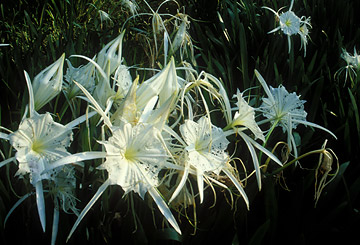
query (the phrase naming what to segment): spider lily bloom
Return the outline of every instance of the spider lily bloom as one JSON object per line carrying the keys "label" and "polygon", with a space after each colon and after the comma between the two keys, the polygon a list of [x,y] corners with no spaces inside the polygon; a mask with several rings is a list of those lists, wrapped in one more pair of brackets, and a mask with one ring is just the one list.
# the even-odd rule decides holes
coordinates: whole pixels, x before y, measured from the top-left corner
{"label": "spider lily bloom", "polygon": [[303,48],[304,48],[304,57],[306,57],[306,47],[308,40],[309,35],[309,31],[308,27],[311,28],[312,28],[311,24],[310,23],[310,17],[307,18],[306,19],[304,15],[301,19],[303,20],[301,27],[300,25],[300,30],[299,34],[301,38],[301,45],[300,49]]}
{"label": "spider lily bloom", "polygon": [[[262,186],[261,181],[261,176],[260,165],[255,149],[256,148],[267,155],[274,161],[281,166],[282,166],[281,162],[270,152],[265,148],[259,144],[253,139],[243,132],[248,129],[255,135],[255,139],[259,139],[264,142],[265,138],[255,119],[255,113],[254,109],[246,102],[239,90],[237,92],[233,97],[237,97],[237,110],[235,114],[233,119],[231,121],[231,112],[226,111],[225,116],[229,122],[227,126],[222,130],[226,131],[226,135],[237,134],[243,139],[247,146],[250,152],[252,158],[259,190],[261,190]],[[232,128],[234,130],[228,130]]]}
{"label": "spider lily bloom", "polygon": [[234,128],[240,126],[243,128],[239,128],[240,131],[248,129],[254,134],[255,138],[255,139],[259,139],[265,142],[265,138],[261,130],[257,124],[255,120],[255,113],[254,108],[253,108],[247,103],[243,97],[243,94],[238,90],[237,89],[237,93],[233,96],[237,98],[237,106],[238,112],[237,110],[232,121],[226,128],[224,128],[225,132],[229,127]]}
{"label": "spider lily bloom", "polygon": [[305,30],[307,24],[310,28],[311,26],[309,20],[309,18],[305,18],[304,16],[300,18],[292,11],[294,0],[292,0],[290,6],[289,10],[285,12],[280,14],[278,13],[282,8],[277,12],[272,9],[268,7],[262,7],[265,9],[269,10],[275,14],[279,22],[279,26],[267,33],[273,33],[279,30],[281,30],[288,38],[288,51],[290,54],[291,46],[291,36],[297,34],[301,35],[303,39],[304,32],[302,34],[301,27]]}
{"label": "spider lily bloom", "polygon": [[69,239],[83,218],[96,201],[99,198],[109,185],[118,185],[125,191],[124,195],[131,191],[138,193],[142,199],[146,195],[144,194],[149,193],[166,219],[180,235],[181,233],[180,229],[170,210],[156,188],[160,183],[158,173],[165,168],[178,167],[168,162],[169,157],[160,135],[160,131],[155,128],[151,125],[139,124],[133,126],[129,123],[125,123],[117,127],[112,127],[112,136],[106,141],[99,142],[105,146],[106,152],[86,152],[74,154],[66,158],[61,159],[52,165],[55,168],[67,164],[87,160],[99,158],[106,158],[106,160],[99,168],[104,169],[108,172],[108,179],[100,186],[98,190],[80,214],[77,220],[73,226],[67,239]]}
{"label": "spider lily bloom", "polygon": [[346,70],[345,77],[345,84],[347,80],[348,75],[349,76],[351,81],[353,81],[353,74],[356,78],[357,75],[357,72],[360,71],[360,54],[357,54],[356,48],[354,46],[354,55],[350,55],[345,49],[342,49],[342,51],[341,58],[345,60],[346,64],[346,66],[341,68],[337,71],[335,75],[338,73],[340,74],[344,69]]}
{"label": "spider lily bloom", "polygon": [[264,79],[256,69],[255,74],[265,91],[267,98],[263,98],[263,102],[259,109],[267,119],[261,123],[270,122],[273,128],[277,126],[281,126],[284,132],[287,132],[288,139],[288,143],[290,150],[293,148],[295,157],[297,157],[297,152],[295,140],[291,130],[295,129],[300,124],[317,128],[325,131],[330,134],[335,138],[336,137],[332,132],[325,128],[321,126],[314,123],[308,122],[306,119],[307,114],[304,109],[305,100],[300,100],[296,93],[289,93],[281,84],[278,88],[268,87]]}
{"label": "spider lily bloom", "polygon": [[139,7],[135,0],[122,0],[121,3],[121,4],[129,10],[132,15],[133,16],[137,15],[137,10]]}
{"label": "spider lily bloom", "polygon": [[[166,0],[161,3],[156,10],[157,11],[154,11],[146,0],[144,0],[145,4],[147,5],[151,12],[149,15],[152,15],[152,26],[153,36],[155,45],[155,49],[156,57],[158,54],[158,42],[157,37],[163,30],[164,32],[164,39],[168,40],[164,42],[170,41],[170,36],[165,25],[166,21],[163,20],[161,16],[166,15],[171,17],[172,19],[174,16],[170,14],[159,14],[159,11],[160,9],[164,4],[174,0]],[[175,3],[177,2],[175,1],[174,1]]]}
{"label": "spider lily bloom", "polygon": [[[175,37],[173,39],[170,49],[172,54],[174,54],[180,48],[180,52],[181,60],[184,60],[184,56],[185,54],[190,56],[191,62],[195,65],[196,63],[194,56],[194,50],[192,41],[190,36],[187,30],[190,28],[190,22],[188,19],[188,15],[182,13],[178,13],[176,18],[175,19],[175,28],[177,29]],[[190,55],[188,53],[188,48],[190,52]]]}
{"label": "spider lily bloom", "polygon": [[64,84],[65,90],[67,94],[69,99],[75,97],[78,93],[79,95],[80,89],[72,82],[75,81],[83,85],[87,90],[91,91],[94,89],[95,85],[95,75],[94,77],[95,66],[90,62],[84,66],[80,66],[77,68],[73,67],[70,61],[66,59],[66,60],[68,67],[65,75],[64,76],[66,82]]}
{"label": "spider lily bloom", "polygon": [[232,174],[228,164],[229,156],[225,151],[229,143],[222,129],[211,124],[210,120],[206,117],[202,117],[196,122],[190,119],[186,120],[184,124],[180,125],[180,131],[184,141],[185,149],[187,156],[185,162],[185,170],[182,179],[173,194],[169,202],[175,199],[184,186],[189,173],[193,171],[196,176],[200,198],[200,203],[202,203],[204,195],[203,193],[204,185],[204,181],[208,181],[207,174],[212,173],[219,175],[220,172],[224,172],[230,179],[236,187],[244,199],[245,202],[248,208],[249,204],[247,196],[241,185],[238,181]]}
{"label": "spider lily bloom", "polygon": [[51,100],[61,92],[63,80],[63,67],[65,55],[64,53],[58,60],[51,65],[40,72],[34,79],[32,85],[34,93],[35,107],[35,111],[40,109]]}
{"label": "spider lily bloom", "polygon": [[108,23],[112,24],[113,22],[110,17],[109,14],[102,10],[98,10],[98,11],[100,18],[101,23],[100,24],[101,29],[102,29],[103,23],[103,22],[107,22],[105,23],[110,24]]}
{"label": "spider lily bloom", "polygon": [[72,129],[88,118],[94,115],[94,112],[81,116],[65,125],[55,122],[49,113],[43,114],[38,114],[35,110],[33,88],[27,73],[24,71],[29,93],[29,118],[23,118],[19,126],[18,130],[12,133],[8,137],[10,143],[16,151],[15,157],[19,164],[19,169],[16,174],[21,175],[30,174],[30,183],[36,188],[36,196],[38,211],[43,231],[45,231],[45,205],[44,201],[42,180],[52,180],[61,168],[52,167],[52,163],[62,158],[69,156],[70,154],[66,149],[71,143],[73,134]]}
{"label": "spider lily bloom", "polygon": [[16,158],[19,163],[19,170],[17,171],[17,175],[23,175],[30,174],[30,183],[36,188],[37,204],[40,218],[43,230],[45,231],[45,207],[44,202],[42,180],[47,179],[51,179],[51,176],[58,170],[54,169],[53,171],[42,174],[43,171],[48,169],[51,163],[63,157],[70,155],[66,149],[70,144],[72,140],[72,129],[53,121],[52,116],[48,113],[40,115],[36,113],[31,118],[26,118],[20,123],[19,128],[16,132],[10,134],[9,139],[11,144],[16,150]]}

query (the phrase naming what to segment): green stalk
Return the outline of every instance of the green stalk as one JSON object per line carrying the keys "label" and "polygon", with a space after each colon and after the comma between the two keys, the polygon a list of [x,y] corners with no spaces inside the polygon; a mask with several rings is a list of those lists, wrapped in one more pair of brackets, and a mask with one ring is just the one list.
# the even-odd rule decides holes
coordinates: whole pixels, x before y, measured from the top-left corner
{"label": "green stalk", "polygon": [[272,172],[272,173],[266,175],[269,176],[274,175],[282,171],[299,160],[307,156],[314,154],[321,154],[325,152],[327,150],[325,149],[320,149],[312,151],[311,151],[304,154],[296,158],[285,164],[281,167]]}
{"label": "green stalk", "polygon": [[[269,132],[266,137],[264,142],[262,146],[265,148],[266,145],[270,137],[270,136],[277,125],[279,123],[280,119],[277,119],[273,125],[272,126]],[[260,152],[259,155],[259,163],[261,163],[262,152]],[[265,170],[267,167],[266,165]]]}

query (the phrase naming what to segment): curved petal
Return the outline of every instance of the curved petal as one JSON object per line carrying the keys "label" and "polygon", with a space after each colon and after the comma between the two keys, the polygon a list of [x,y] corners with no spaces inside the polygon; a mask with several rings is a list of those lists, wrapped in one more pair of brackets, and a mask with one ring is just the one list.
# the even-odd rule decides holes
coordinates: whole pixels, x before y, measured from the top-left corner
{"label": "curved petal", "polygon": [[74,224],[67,238],[66,242],[68,242],[68,241],[74,232],[81,221],[90,209],[95,203],[102,194],[110,184],[110,180],[108,179],[102,184],[94,195],[89,202],[82,211],[78,217],[78,218]]}
{"label": "curved petal", "polygon": [[43,231],[44,233],[45,231],[46,224],[45,207],[43,190],[43,186],[41,181],[39,181],[35,184],[36,192],[36,199],[39,216]]}
{"label": "curved petal", "polygon": [[181,190],[184,186],[186,182],[189,172],[189,167],[185,167],[182,178],[181,179],[181,180],[173,193],[169,201],[170,204],[177,196],[180,192]]}
{"label": "curved petal", "polygon": [[158,191],[155,187],[152,187],[148,189],[149,193],[157,205],[159,209],[166,219],[179,234],[182,234],[179,226],[171,212],[169,208],[161,196]]}
{"label": "curved petal", "polygon": [[249,209],[249,201],[247,196],[244,190],[241,185],[237,180],[231,173],[231,172],[226,169],[223,169],[223,172],[227,175],[238,190],[243,198],[246,204],[248,211]]}

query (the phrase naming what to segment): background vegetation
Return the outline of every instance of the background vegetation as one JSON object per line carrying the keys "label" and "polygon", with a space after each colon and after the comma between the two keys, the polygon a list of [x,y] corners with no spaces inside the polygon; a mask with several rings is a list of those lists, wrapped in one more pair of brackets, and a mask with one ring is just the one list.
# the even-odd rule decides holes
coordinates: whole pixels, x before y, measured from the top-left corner
{"label": "background vegetation", "polygon": [[[289,168],[278,176],[268,176],[264,181],[264,188],[258,194],[250,183],[247,188],[251,201],[250,212],[240,207],[231,210],[224,195],[220,194],[215,208],[210,208],[212,203],[205,203],[197,209],[199,223],[197,232],[184,220],[182,227],[184,235],[180,238],[170,232],[156,233],[153,229],[152,213],[145,208],[145,203],[137,202],[137,222],[126,208],[128,200],[95,206],[100,212],[93,211],[84,221],[88,224],[70,240],[69,244],[83,243],[98,244],[126,242],[139,243],[187,243],[202,244],[220,241],[224,244],[250,244],[287,242],[299,244],[358,241],[357,234],[360,225],[359,202],[360,182],[359,147],[360,135],[359,104],[360,99],[359,76],[353,81],[345,81],[345,74],[335,77],[336,71],[347,64],[340,56],[343,48],[351,52],[355,48],[360,49],[360,25],[357,14],[360,5],[360,1],[314,0],[295,1],[293,10],[299,15],[311,16],[312,27],[306,57],[300,49],[300,39],[292,38],[292,52],[288,54],[287,40],[282,33],[266,34],[275,27],[274,14],[260,7],[267,6],[276,10],[283,6],[289,6],[290,1],[280,0],[232,1],[182,0],[178,4],[185,7],[185,12],[192,17],[190,33],[195,46],[198,69],[203,69],[221,79],[226,84],[229,94],[252,87],[255,94],[259,89],[253,70],[258,69],[269,84],[275,86],[282,84],[290,91],[294,91],[307,101],[305,108],[308,113],[308,120],[326,127],[338,136],[338,141],[331,139],[328,144],[338,156],[341,165],[338,176],[324,191],[316,207],[314,207],[314,170]],[[103,45],[116,37],[125,21],[132,15],[119,1],[98,1],[73,0],[59,1],[47,0],[32,2],[23,0],[0,3],[0,43],[9,43],[9,47],[0,47],[0,80],[1,102],[0,125],[15,130],[22,115],[26,98],[23,69],[32,77],[63,54],[67,57],[73,54],[81,54],[91,57],[100,50]],[[16,168],[7,166],[0,170],[0,235],[2,244],[33,244],[51,239],[41,231],[34,200],[28,200],[14,212],[4,228],[3,223],[5,216],[19,197],[29,191],[19,178],[15,177]],[[149,51],[147,41],[151,36],[151,17],[140,17],[135,21],[129,22],[126,34],[126,46],[124,56],[128,64],[155,68],[152,55]],[[318,131],[307,132],[301,139],[301,151],[305,152],[320,146],[326,136]],[[74,220],[73,215],[61,214],[61,225],[69,228],[59,230],[58,243],[62,244]],[[100,21],[98,9],[106,12],[111,16],[112,22]],[[303,168],[313,168],[314,157],[302,161]],[[163,12],[176,13],[176,6],[170,4]],[[108,195],[121,195],[121,190],[114,186]],[[3,144],[1,150],[6,157],[10,150],[7,144]],[[162,1],[148,1],[155,9]],[[81,201],[92,196],[80,192]],[[139,1],[140,10],[147,8],[143,2]]]}

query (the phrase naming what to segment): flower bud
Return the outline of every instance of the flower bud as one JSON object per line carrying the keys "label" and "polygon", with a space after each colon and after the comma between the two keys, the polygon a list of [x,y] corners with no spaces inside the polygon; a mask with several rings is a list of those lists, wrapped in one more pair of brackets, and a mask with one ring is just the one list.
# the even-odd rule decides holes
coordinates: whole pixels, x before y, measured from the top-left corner
{"label": "flower bud", "polygon": [[63,80],[63,68],[65,52],[57,61],[40,72],[34,79],[32,84],[34,93],[34,101],[35,111],[40,109],[51,100],[61,92]]}

